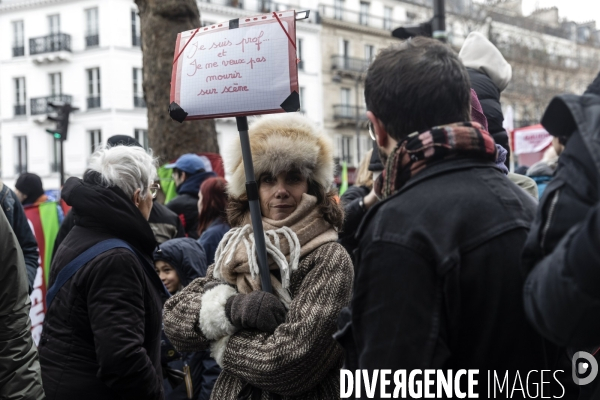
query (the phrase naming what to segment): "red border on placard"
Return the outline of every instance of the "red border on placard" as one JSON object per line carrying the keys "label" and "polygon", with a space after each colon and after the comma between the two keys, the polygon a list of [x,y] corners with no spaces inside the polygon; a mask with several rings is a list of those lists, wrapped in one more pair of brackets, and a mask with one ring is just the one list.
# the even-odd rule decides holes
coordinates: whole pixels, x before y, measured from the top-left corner
{"label": "red border on placard", "polygon": [[[177,60],[176,58],[181,50],[181,46],[186,44],[182,42],[182,35],[187,32],[178,33],[178,35],[175,47],[173,71],[171,81],[171,88],[170,101],[180,104],[180,93],[182,61],[183,53]],[[282,113],[287,112],[281,108],[276,109],[251,111],[243,112],[205,115],[189,116],[184,120],[195,120],[258,115],[276,113]],[[294,91],[299,92],[298,72],[296,52],[293,45],[288,41],[289,68],[290,78],[290,94]],[[239,28],[264,24],[274,23],[278,24],[277,19],[271,14],[266,14],[239,19]],[[296,42],[296,27],[295,10],[282,11],[277,13],[281,20],[288,22],[288,33],[292,39]],[[229,21],[202,28],[195,36],[198,36],[224,30],[229,30]],[[194,30],[190,30],[189,33],[184,40],[188,40]],[[285,17],[282,14],[292,12],[292,15]]]}

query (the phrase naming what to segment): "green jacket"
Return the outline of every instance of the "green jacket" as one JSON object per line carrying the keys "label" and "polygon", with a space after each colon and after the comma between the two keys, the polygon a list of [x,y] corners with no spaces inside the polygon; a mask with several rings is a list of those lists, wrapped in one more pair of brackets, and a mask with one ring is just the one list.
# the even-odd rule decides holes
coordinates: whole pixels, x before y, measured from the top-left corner
{"label": "green jacket", "polygon": [[23,255],[15,235],[4,213],[0,211],[0,328],[0,383],[0,399],[13,400],[39,400],[45,398],[41,378],[41,373],[37,349],[33,342],[29,314],[31,302],[28,292],[28,280]]}

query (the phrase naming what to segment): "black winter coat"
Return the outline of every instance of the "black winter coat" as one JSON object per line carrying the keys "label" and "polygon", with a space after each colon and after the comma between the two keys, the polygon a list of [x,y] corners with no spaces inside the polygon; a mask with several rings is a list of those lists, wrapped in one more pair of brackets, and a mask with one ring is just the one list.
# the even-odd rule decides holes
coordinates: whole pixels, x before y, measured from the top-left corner
{"label": "black winter coat", "polygon": [[198,231],[198,192],[201,185],[205,180],[211,177],[216,177],[215,172],[202,172],[189,176],[177,189],[178,196],[165,205],[178,216],[184,225],[184,229],[187,236],[195,239],[199,238]]}
{"label": "black winter coat", "polygon": [[[524,291],[525,308],[529,319],[542,334],[557,344],[569,347],[570,356],[577,351],[586,351],[592,353],[600,347],[600,290],[600,199],[600,95],[588,94],[583,96],[565,95],[553,99],[542,119],[543,126],[554,136],[568,138],[565,149],[559,159],[558,166],[553,179],[546,188],[524,251],[524,267],[530,272]],[[600,399],[600,379],[596,378],[592,383],[580,387],[582,399]]]}
{"label": "black winter coat", "polygon": [[508,134],[503,127],[503,123],[504,119],[500,102],[500,91],[491,79],[484,73],[471,68],[467,68],[472,88],[476,93],[479,100],[488,123],[488,131],[493,137],[496,143],[502,146],[508,152],[505,163],[508,169],[509,167],[511,150],[510,148]]}
{"label": "black winter coat", "polygon": [[338,242],[345,248],[348,253],[352,256],[353,252],[357,245],[357,242],[355,238],[356,232],[365,214],[364,208],[359,204],[362,199],[370,193],[370,189],[365,186],[352,186],[341,196],[340,200],[344,209],[344,221],[343,226],[339,234]]}
{"label": "black winter coat", "polygon": [[[352,306],[352,331],[356,345],[357,359],[358,368],[371,370],[376,369],[469,369],[511,371],[511,383],[517,370],[524,371],[548,369],[545,360],[546,342],[526,321],[521,292],[524,281],[520,264],[521,250],[536,208],[534,199],[510,181],[491,163],[467,159],[442,160],[429,166],[407,182],[399,192],[369,210],[358,233],[360,242],[356,255],[357,268]],[[480,397],[485,397],[487,385],[479,384]]]}
{"label": "black winter coat", "polygon": [[78,224],[69,233],[58,250],[51,267],[50,286],[54,283],[58,274],[65,265],[88,248],[103,240],[114,238],[125,240],[140,254],[141,259],[127,249],[114,249],[101,254],[84,266],[60,289],[47,312],[39,348],[44,388],[48,400],[78,399],[95,400],[129,399],[159,400],[164,398],[160,354],[160,335],[162,323],[162,305],[168,294],[154,270],[151,257],[156,243],[148,222],[121,189],[115,187],[105,188],[95,183],[86,175],[85,181],[72,177],[65,183],[62,193],[64,200],[76,210]]}

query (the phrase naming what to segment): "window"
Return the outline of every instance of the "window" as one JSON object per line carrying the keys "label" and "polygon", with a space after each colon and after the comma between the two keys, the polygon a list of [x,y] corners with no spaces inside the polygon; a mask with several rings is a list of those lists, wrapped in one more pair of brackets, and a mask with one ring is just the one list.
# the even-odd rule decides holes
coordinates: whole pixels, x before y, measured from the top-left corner
{"label": "window", "polygon": [[141,32],[140,21],[138,13],[132,9],[131,13],[132,33],[132,46],[137,47],[141,46]]}
{"label": "window", "polygon": [[342,88],[341,91],[341,104],[348,106],[350,105],[351,91],[349,88]]}
{"label": "window", "polygon": [[340,161],[349,164],[353,163],[353,157],[351,152],[352,148],[352,137],[345,136],[341,136],[339,143],[339,147]]}
{"label": "window", "polygon": [[27,137],[23,135],[24,136],[15,136],[15,174],[19,174],[27,172]]}
{"label": "window", "polygon": [[50,15],[46,18],[48,19],[49,33],[51,35],[60,33],[60,15],[56,14],[54,15]]}
{"label": "window", "polygon": [[375,53],[374,46],[372,45],[365,45],[364,48],[364,54],[365,60],[369,63],[373,60]]}
{"label": "window", "polygon": [[334,0],[334,18],[338,20],[342,20],[343,18],[343,13],[344,1],[342,0]]}
{"label": "window", "polygon": [[368,22],[369,14],[369,9],[370,3],[361,1],[360,4],[360,19],[359,23],[362,25],[368,25],[369,21]]}
{"label": "window", "polygon": [[100,79],[99,68],[93,68],[87,70],[88,88],[88,96],[87,103],[88,109],[101,107],[100,86]]}
{"label": "window", "polygon": [[339,116],[343,118],[354,118],[353,108],[351,105],[351,90],[348,88],[341,88],[341,106],[339,112]]}
{"label": "window", "polygon": [[143,81],[142,72],[142,68],[133,68],[133,85],[134,103],[134,107],[138,108],[142,108],[146,107],[144,96],[142,83]]}
{"label": "window", "polygon": [[297,47],[297,56],[299,60],[298,67],[299,70],[304,70],[303,51],[303,39],[299,38],[297,38],[297,43],[296,41]]}
{"label": "window", "polygon": [[90,147],[90,154],[94,153],[95,150],[102,145],[102,139],[101,130],[90,130],[88,132]]}
{"label": "window", "polygon": [[14,115],[26,115],[26,99],[25,80],[24,76],[18,78],[14,78],[15,90],[15,96]]}
{"label": "window", "polygon": [[267,13],[271,12],[272,9],[272,5],[271,0],[260,0],[260,7],[259,12],[263,13]]}
{"label": "window", "polygon": [[99,36],[98,13],[98,8],[93,8],[85,10],[86,18],[86,47],[94,47],[99,45]]}
{"label": "window", "polygon": [[13,35],[13,57],[24,56],[24,28],[23,21],[22,20],[18,21],[12,21]]}
{"label": "window", "polygon": [[49,74],[50,92],[51,97],[59,96],[62,95],[62,77],[60,72],[58,73],[53,73]]}
{"label": "window", "polygon": [[340,55],[342,56],[343,62],[343,68],[345,69],[349,69],[350,61],[349,59],[350,55],[350,42],[347,40],[341,40],[340,43]]}
{"label": "window", "polygon": [[389,30],[393,29],[392,28],[392,21],[393,9],[390,7],[384,6],[384,29]]}
{"label": "window", "polygon": [[148,137],[147,130],[143,129],[135,129],[134,132],[134,136],[136,140],[139,143],[147,150],[149,149],[149,142]]}

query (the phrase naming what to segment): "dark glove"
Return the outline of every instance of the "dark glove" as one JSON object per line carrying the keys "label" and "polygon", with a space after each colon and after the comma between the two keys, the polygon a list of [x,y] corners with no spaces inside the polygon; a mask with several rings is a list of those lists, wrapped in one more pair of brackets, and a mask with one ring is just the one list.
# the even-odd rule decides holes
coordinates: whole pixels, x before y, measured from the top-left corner
{"label": "dark glove", "polygon": [[225,308],[226,315],[232,324],[238,328],[244,328],[257,329],[264,332],[273,333],[278,326],[285,321],[286,313],[285,307],[277,297],[270,293],[262,291],[254,291],[248,294],[238,294],[229,298],[226,303]]}

